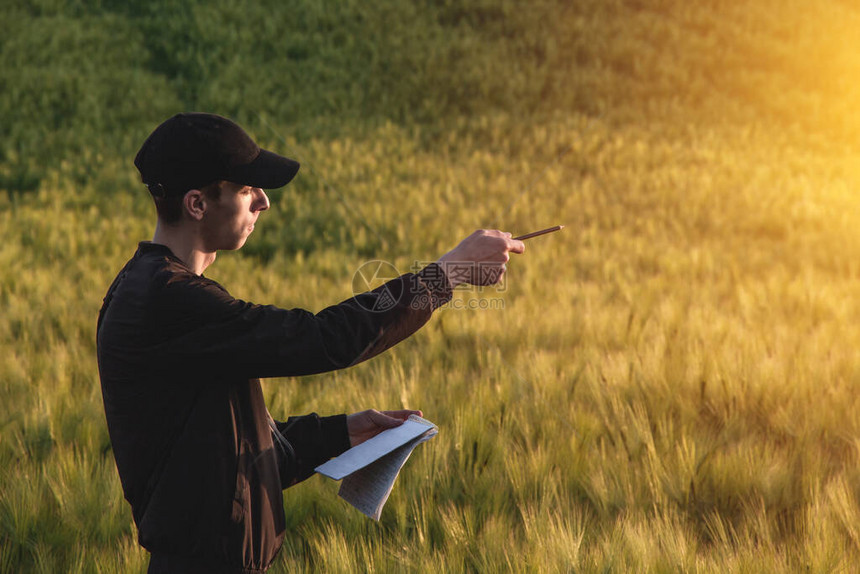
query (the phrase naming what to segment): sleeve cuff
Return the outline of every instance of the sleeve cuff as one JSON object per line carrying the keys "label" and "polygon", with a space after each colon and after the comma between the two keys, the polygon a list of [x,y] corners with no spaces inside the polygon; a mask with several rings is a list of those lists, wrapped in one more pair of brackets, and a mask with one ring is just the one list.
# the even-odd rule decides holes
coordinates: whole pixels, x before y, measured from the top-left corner
{"label": "sleeve cuff", "polygon": [[447,277],[444,270],[435,262],[428,265],[416,274],[420,284],[424,289],[424,293],[417,295],[413,303],[413,308],[425,308],[429,307],[431,311],[436,309],[450,301],[453,296],[453,290]]}
{"label": "sleeve cuff", "polygon": [[320,417],[320,429],[322,437],[321,443],[324,445],[326,459],[338,456],[350,448],[350,442],[347,425],[347,414],[341,414],[332,416]]}
{"label": "sleeve cuff", "polygon": [[312,468],[350,448],[350,442],[347,427],[347,416],[343,414],[333,416],[321,417],[314,412],[307,415],[290,417],[286,422],[276,424],[277,429],[290,444],[300,470],[308,466]]}

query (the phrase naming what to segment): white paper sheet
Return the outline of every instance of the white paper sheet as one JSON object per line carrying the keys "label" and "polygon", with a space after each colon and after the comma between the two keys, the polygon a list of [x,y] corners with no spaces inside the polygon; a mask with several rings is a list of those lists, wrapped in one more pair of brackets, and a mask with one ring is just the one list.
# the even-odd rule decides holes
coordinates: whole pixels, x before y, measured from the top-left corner
{"label": "white paper sheet", "polygon": [[379,520],[382,509],[389,496],[400,470],[416,446],[434,437],[438,432],[437,427],[429,421],[413,415],[400,426],[385,431],[316,468],[316,472],[337,480],[344,479],[338,493],[345,500],[372,519]]}

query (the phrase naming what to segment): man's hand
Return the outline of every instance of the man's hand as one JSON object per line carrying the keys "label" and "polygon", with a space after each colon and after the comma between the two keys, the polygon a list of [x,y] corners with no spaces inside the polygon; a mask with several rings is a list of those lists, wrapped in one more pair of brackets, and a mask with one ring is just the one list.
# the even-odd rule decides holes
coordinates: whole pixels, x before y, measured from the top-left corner
{"label": "man's hand", "polygon": [[399,426],[412,414],[422,416],[422,412],[414,410],[380,411],[371,409],[347,415],[347,427],[351,445],[356,446],[387,429]]}
{"label": "man's hand", "polygon": [[509,253],[523,253],[525,247],[522,241],[512,240],[512,234],[496,230],[477,230],[462,241],[453,249],[441,257],[437,263],[444,271],[452,288],[462,283],[484,286],[494,284],[500,281],[506,269],[506,264],[509,260]]}

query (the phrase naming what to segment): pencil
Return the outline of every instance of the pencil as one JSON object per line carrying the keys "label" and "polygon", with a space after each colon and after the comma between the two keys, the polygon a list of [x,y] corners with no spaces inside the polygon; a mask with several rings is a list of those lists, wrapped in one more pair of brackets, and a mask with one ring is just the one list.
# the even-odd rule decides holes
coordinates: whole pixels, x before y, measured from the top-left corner
{"label": "pencil", "polygon": [[558,231],[564,228],[564,225],[558,225],[556,226],[537,231],[536,231],[512,238],[515,240],[520,240],[520,241],[546,234],[553,232]]}

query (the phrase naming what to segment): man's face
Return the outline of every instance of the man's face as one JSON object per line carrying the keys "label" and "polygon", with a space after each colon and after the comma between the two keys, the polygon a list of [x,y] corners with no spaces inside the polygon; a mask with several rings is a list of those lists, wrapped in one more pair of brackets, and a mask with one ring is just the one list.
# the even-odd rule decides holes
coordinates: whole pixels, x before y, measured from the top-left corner
{"label": "man's face", "polygon": [[260,189],[225,181],[221,183],[221,190],[218,199],[207,198],[207,207],[203,222],[203,235],[208,247],[214,251],[221,250],[233,250],[241,248],[254,228],[255,223],[261,212],[269,208],[269,201],[264,191]]}

